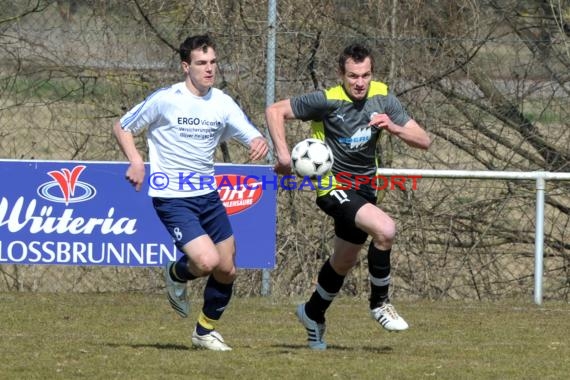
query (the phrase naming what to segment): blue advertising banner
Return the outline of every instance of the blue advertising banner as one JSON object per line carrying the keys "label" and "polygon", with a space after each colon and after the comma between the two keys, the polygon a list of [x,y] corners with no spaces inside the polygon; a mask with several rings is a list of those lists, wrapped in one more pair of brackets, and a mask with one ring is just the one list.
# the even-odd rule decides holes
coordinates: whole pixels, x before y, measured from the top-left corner
{"label": "blue advertising banner", "polygon": [[[172,239],[156,215],[148,192],[148,181],[139,193],[124,179],[128,163],[112,162],[39,161],[0,160],[0,264],[104,265],[121,266],[162,266],[166,261],[174,260],[181,255],[173,243]],[[237,249],[236,263],[239,268],[254,269],[267,269],[275,266],[277,188],[273,186],[253,186],[254,178],[273,177],[272,167],[265,165],[234,165],[218,164],[216,170],[217,190],[228,212],[235,236]]]}

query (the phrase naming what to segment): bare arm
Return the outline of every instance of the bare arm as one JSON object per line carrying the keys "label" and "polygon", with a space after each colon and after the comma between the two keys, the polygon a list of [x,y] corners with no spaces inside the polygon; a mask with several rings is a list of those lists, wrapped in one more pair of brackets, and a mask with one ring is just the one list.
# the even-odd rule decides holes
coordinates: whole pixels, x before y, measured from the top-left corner
{"label": "bare arm", "polygon": [[113,133],[121,149],[130,163],[126,173],[126,179],[134,186],[136,191],[140,190],[144,179],[145,173],[144,161],[143,161],[142,157],[138,151],[134,142],[134,138],[131,132],[125,131],[121,128],[121,124],[118,120],[113,127]]}
{"label": "bare arm", "polygon": [[392,122],[388,115],[384,114],[377,114],[372,119],[368,125],[381,128],[403,140],[407,145],[417,148],[427,150],[431,144],[431,140],[427,133],[415,120],[411,119],[403,126],[399,126]]}
{"label": "bare arm", "polygon": [[275,103],[266,108],[265,114],[267,126],[274,146],[276,158],[275,172],[279,174],[291,174],[291,158],[289,149],[287,144],[285,130],[285,121],[295,119],[289,98]]}

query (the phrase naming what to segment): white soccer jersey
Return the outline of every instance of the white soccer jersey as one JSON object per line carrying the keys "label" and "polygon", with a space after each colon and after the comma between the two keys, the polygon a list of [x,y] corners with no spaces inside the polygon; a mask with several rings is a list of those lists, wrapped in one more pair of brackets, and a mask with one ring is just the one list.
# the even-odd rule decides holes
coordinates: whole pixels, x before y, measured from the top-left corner
{"label": "white soccer jersey", "polygon": [[233,99],[219,89],[213,88],[203,97],[196,96],[189,91],[183,81],[167,88],[159,89],[129,111],[120,120],[122,129],[136,134],[146,130],[149,150],[150,172],[147,177],[150,186],[148,194],[152,197],[163,197],[167,198],[199,196],[214,191],[212,181],[214,174],[214,154],[219,142],[234,138],[247,145],[255,138],[261,135]]}

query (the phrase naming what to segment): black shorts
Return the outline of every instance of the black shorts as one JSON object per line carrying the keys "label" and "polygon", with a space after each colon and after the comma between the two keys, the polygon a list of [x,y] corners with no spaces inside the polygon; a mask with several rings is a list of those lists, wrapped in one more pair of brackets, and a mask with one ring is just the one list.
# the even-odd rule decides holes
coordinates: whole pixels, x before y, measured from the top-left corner
{"label": "black shorts", "polygon": [[368,234],[362,230],[356,227],[355,218],[358,211],[361,207],[368,203],[376,205],[376,197],[369,194],[350,189],[351,190],[333,190],[326,194],[317,198],[316,203],[325,213],[334,219],[336,236],[344,240],[354,244],[362,244],[366,241]]}

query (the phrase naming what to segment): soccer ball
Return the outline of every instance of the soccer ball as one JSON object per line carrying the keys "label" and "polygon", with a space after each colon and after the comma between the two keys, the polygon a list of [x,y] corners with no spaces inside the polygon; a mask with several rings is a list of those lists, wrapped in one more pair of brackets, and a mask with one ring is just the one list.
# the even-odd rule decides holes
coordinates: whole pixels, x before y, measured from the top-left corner
{"label": "soccer ball", "polygon": [[292,164],[292,169],[297,176],[314,178],[325,175],[331,170],[333,163],[333,155],[331,149],[321,140],[313,138],[308,138],[297,143],[292,150],[291,154]]}

